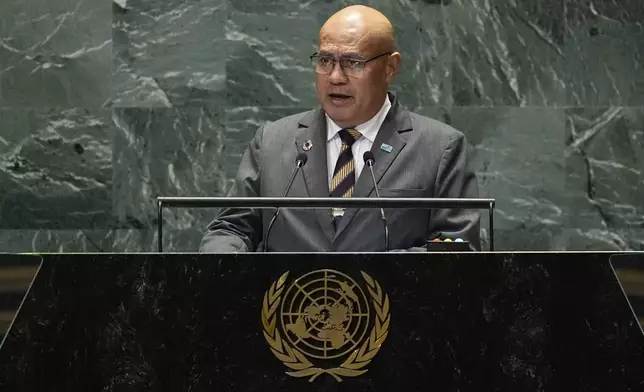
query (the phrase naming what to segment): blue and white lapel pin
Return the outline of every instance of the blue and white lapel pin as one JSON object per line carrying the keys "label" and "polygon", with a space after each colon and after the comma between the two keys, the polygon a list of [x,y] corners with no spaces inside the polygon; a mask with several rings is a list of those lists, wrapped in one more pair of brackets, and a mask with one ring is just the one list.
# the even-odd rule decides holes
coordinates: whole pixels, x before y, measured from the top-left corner
{"label": "blue and white lapel pin", "polygon": [[391,153],[393,150],[393,146],[389,145],[385,143],[383,143],[380,147],[380,149],[388,153]]}

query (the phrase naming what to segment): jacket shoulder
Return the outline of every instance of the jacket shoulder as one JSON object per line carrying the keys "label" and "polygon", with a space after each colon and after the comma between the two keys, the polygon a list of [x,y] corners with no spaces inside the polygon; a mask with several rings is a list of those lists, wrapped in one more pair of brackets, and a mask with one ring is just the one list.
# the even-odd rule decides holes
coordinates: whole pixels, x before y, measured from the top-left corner
{"label": "jacket shoulder", "polygon": [[437,138],[446,142],[460,138],[465,138],[464,133],[441,121],[415,113],[409,111],[410,118],[414,131],[419,131],[419,137],[430,137],[434,139]]}
{"label": "jacket shoulder", "polygon": [[313,110],[301,112],[280,118],[276,120],[270,122],[264,125],[264,136],[269,137],[278,133],[281,139],[287,134],[296,132],[302,119],[311,114]]}

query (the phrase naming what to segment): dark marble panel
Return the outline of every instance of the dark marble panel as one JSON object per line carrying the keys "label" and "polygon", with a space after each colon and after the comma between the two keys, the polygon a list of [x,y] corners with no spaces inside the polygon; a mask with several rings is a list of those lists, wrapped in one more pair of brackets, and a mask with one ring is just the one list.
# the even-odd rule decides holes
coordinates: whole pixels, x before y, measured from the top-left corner
{"label": "dark marble panel", "polygon": [[566,3],[566,20],[573,23],[591,21],[595,21],[601,19],[605,19],[619,21],[625,24],[642,24],[644,21],[644,5],[641,1],[635,0],[622,0],[618,2],[613,0],[575,0],[577,1],[568,0]]}
{"label": "dark marble panel", "polygon": [[557,249],[587,251],[644,251],[644,230],[640,229],[594,229],[579,228],[575,229],[567,229],[553,243],[552,249]]}
{"label": "dark marble panel", "polygon": [[497,106],[501,105],[518,106],[556,106],[565,103],[564,65],[563,38],[565,26],[564,19],[564,0],[524,0],[518,1],[496,0],[485,1],[471,0],[455,0],[447,9],[450,36],[453,47],[452,93],[454,106]]}
{"label": "dark marble panel", "polygon": [[[494,232],[495,251],[518,250],[543,251],[556,250],[579,250],[580,248],[571,247],[562,239],[566,238],[564,227],[554,227],[547,225],[542,225],[531,223],[527,223],[518,230],[502,229],[495,229]],[[489,249],[489,239],[487,221],[487,215],[482,219],[482,242],[484,251]],[[595,250],[606,250],[605,246],[604,248],[598,248]],[[611,250],[617,250],[619,249],[609,248]]]}
{"label": "dark marble panel", "polygon": [[90,111],[85,109],[55,110],[0,109],[0,122],[2,129],[0,138],[0,229],[52,229],[105,228],[112,226],[111,195],[112,175],[111,161],[112,157],[112,128],[107,110]]}
{"label": "dark marble panel", "polygon": [[[481,197],[491,197],[496,199],[495,228],[507,234],[495,241],[495,249],[539,249],[544,249],[566,224],[567,207],[564,192],[564,164],[563,147],[565,120],[563,110],[547,108],[453,108],[451,112],[451,125],[466,134],[470,149],[471,164],[477,175]],[[482,228],[487,228],[488,223],[487,214],[483,211]]]}
{"label": "dark marble panel", "polygon": [[160,107],[179,106],[199,102],[208,102],[225,88],[225,63],[228,52],[225,37],[225,23],[228,16],[226,0],[203,0],[187,2],[180,0],[131,0],[115,2],[113,6],[114,66],[113,105],[117,107]]}
{"label": "dark marble panel", "polygon": [[[314,73],[308,57],[317,50],[319,29],[327,18],[342,7],[355,3],[346,1],[328,2],[312,2],[296,6],[287,2],[265,3],[234,1],[230,4],[236,11],[231,12],[226,34],[229,41],[230,51],[226,69],[228,102],[234,106],[285,106],[309,107],[317,105],[314,86]],[[450,55],[449,44],[444,27],[442,10],[440,6],[404,1],[371,1],[363,4],[374,6],[390,18],[396,33],[397,49],[401,52],[403,59],[401,70],[391,88],[410,109],[417,110],[450,102]]]}
{"label": "dark marble panel", "polygon": [[596,1],[578,0],[567,2],[566,7],[567,28],[565,38],[565,53],[568,78],[565,83],[567,87],[567,101],[570,105],[581,106],[589,105],[602,106],[644,106],[644,32],[644,2],[637,0],[616,1],[606,0]]}
{"label": "dark marble panel", "polygon": [[[503,229],[494,229],[495,250],[501,251],[510,249],[517,250],[548,251],[644,251],[644,230],[639,229],[613,229],[609,230],[576,228],[560,227],[552,227],[534,225],[520,231]],[[490,243],[487,214],[482,218],[481,237],[482,249],[488,250]]]}
{"label": "dark marble panel", "polygon": [[[215,217],[216,209],[204,209],[203,214],[204,218],[196,224],[189,227],[180,226],[168,227],[164,229],[163,238],[163,252],[193,253],[199,251],[199,247],[203,236],[206,231],[208,222]],[[149,233],[148,241],[142,244],[149,251],[158,252],[158,242],[157,231]],[[164,215],[168,218],[168,212]]]}
{"label": "dark marble panel", "polygon": [[[91,390],[292,391],[414,391],[437,390],[482,391],[635,390],[644,383],[644,338],[614,274],[607,254],[469,254],[434,255],[408,254],[346,255],[308,255],[304,264],[301,255],[201,255],[44,255],[43,267],[0,353],[1,370],[0,387],[9,390]],[[286,298],[295,279],[323,267],[336,270],[357,281],[351,292],[381,298],[388,295],[388,335],[361,377],[343,376],[341,384],[325,373],[311,382],[286,375],[287,367],[271,353],[260,322],[265,292],[287,270],[284,292],[276,291],[277,298]],[[365,271],[383,288],[370,295],[359,271]],[[321,360],[308,358],[321,369],[340,365],[345,358]],[[286,345],[295,340],[282,321],[275,324]],[[348,279],[336,272],[328,287]],[[366,320],[373,330],[377,312],[373,309]],[[309,298],[320,298],[324,294],[310,290]],[[281,318],[289,309],[288,305],[275,313]]]}
{"label": "dark marble panel", "polygon": [[231,10],[243,13],[252,13],[270,16],[279,16],[291,13],[295,13],[307,10],[317,5],[316,2],[310,2],[304,3],[299,0],[290,0],[258,2],[246,0],[228,0]]}
{"label": "dark marble panel", "polygon": [[272,15],[282,15],[287,13],[308,12],[315,12],[316,8],[323,11],[317,15],[321,23],[335,12],[349,5],[358,4],[370,6],[375,8],[382,12],[386,13],[388,9],[402,6],[413,8],[419,6],[449,4],[453,0],[413,0],[409,1],[399,0],[369,0],[363,1],[341,0],[315,1],[303,2],[299,0],[288,0],[259,2],[255,2],[248,0],[229,0],[230,6],[239,12]]}
{"label": "dark marble panel", "polygon": [[111,47],[111,30],[110,1],[102,0],[77,1],[69,0],[33,0],[28,2],[9,0],[0,2],[0,107],[49,107],[68,108],[77,106],[88,107],[99,107],[108,101],[110,90],[109,72]]}
{"label": "dark marble panel", "polygon": [[[158,242],[156,221],[153,228],[143,230],[131,229],[93,230],[29,230],[25,229],[9,230],[0,230],[0,252],[16,253],[31,252],[62,253],[119,253],[156,252],[158,248]],[[168,222],[163,231],[163,252],[197,252],[208,221],[216,211],[208,210],[203,211],[207,217],[187,228],[185,224],[172,226],[178,219],[174,210],[164,210],[164,222]]]}
{"label": "dark marble panel", "polygon": [[589,229],[644,229],[644,108],[611,107],[609,108],[571,108],[566,110],[566,189],[571,201],[572,213],[569,217],[569,227]]}
{"label": "dark marble panel", "polygon": [[228,107],[240,107],[255,106],[262,110],[267,106],[286,106],[311,107],[317,104],[314,85],[314,73],[309,57],[317,48],[317,25],[312,13],[309,9],[307,12],[281,15],[250,14],[232,11],[226,26],[226,33],[228,53],[226,65],[226,93]]}
{"label": "dark marble panel", "polygon": [[447,26],[445,22],[445,12],[442,6],[425,2],[412,2],[401,0],[394,2],[383,0],[372,1],[372,5],[385,14],[391,21],[395,30],[396,49],[401,53],[402,59],[401,68],[390,89],[396,93],[401,102],[410,110],[421,113],[432,108],[452,104],[452,47]]}
{"label": "dark marble panel", "polygon": [[[117,253],[124,252],[148,252],[157,250],[155,239],[156,231],[148,230],[127,230],[123,229],[109,230],[28,230],[0,230],[0,252],[18,253],[29,252],[78,253],[113,252]],[[171,251],[170,247],[163,250]]]}
{"label": "dark marble panel", "polygon": [[[213,104],[182,108],[128,109],[114,109],[113,118],[117,131],[114,143],[114,211],[122,228],[145,229],[156,227],[156,196],[217,196],[223,194],[227,167],[226,156],[223,151],[225,132],[222,126],[223,109],[221,105]],[[175,210],[175,218],[165,221],[167,225],[186,229],[195,225],[203,228],[212,213],[196,209]]]}

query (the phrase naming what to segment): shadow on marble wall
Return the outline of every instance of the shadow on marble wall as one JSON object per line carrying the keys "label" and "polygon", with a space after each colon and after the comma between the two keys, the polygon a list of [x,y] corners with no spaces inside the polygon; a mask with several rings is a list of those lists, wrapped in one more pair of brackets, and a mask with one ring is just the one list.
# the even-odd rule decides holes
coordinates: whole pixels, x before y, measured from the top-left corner
{"label": "shadow on marble wall", "polygon": [[[317,49],[317,30],[328,16],[351,1],[152,0],[92,0],[84,2],[30,0],[29,2],[0,2],[0,251],[153,251],[157,248],[155,196],[216,196],[226,194],[248,141],[262,123],[309,109],[317,103],[308,56]],[[616,5],[614,1],[498,0],[375,0],[362,2],[382,10],[393,22],[404,64],[392,88],[409,109],[445,122],[466,133],[483,196],[497,198],[496,244],[498,249],[644,249],[644,3],[633,0]],[[166,210],[164,248],[170,251],[194,251],[214,210]]]}

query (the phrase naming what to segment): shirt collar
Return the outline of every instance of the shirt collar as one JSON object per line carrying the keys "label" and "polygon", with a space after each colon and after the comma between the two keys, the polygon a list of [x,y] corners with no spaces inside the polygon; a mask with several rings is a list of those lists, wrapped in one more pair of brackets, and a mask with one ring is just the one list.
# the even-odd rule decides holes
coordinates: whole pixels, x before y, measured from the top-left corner
{"label": "shirt collar", "polygon": [[[389,110],[392,106],[388,95],[386,95],[383,105],[377,114],[366,122],[355,127],[354,128],[361,133],[361,135],[372,143],[374,142],[378,132]],[[327,114],[325,114],[327,126],[327,142],[332,140],[342,128],[337,125]]]}

